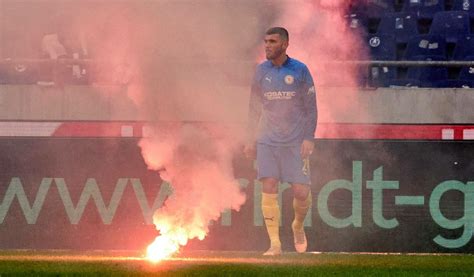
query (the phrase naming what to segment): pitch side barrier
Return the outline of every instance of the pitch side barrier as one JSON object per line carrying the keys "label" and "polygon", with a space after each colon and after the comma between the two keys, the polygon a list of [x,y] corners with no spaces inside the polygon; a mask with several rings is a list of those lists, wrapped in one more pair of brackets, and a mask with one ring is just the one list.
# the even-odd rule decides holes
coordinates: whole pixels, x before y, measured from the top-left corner
{"label": "pitch side barrier", "polygon": [[[474,205],[474,141],[348,140],[322,139],[317,141],[315,154],[311,158],[313,206],[305,221],[309,251],[473,253]],[[147,169],[137,145],[139,138],[80,138],[0,137],[0,249],[144,249],[157,235],[151,220],[154,209],[160,208],[172,192],[172,184],[162,181],[157,173]],[[234,174],[248,199],[239,212],[226,210],[217,222],[212,222],[209,235],[204,241],[193,240],[185,247],[192,249],[262,251],[268,246],[260,205],[262,186],[258,180],[252,163],[239,154],[234,157]],[[288,183],[279,184],[280,191],[279,198],[282,209],[282,242],[284,250],[293,251],[290,224],[293,218],[291,190]],[[219,186],[210,180],[202,180],[202,186]]]}

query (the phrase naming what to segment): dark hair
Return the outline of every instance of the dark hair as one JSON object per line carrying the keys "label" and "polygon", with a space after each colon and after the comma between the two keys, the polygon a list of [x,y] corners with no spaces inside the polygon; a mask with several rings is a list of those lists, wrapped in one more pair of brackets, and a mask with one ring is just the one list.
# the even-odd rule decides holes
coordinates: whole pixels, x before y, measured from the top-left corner
{"label": "dark hair", "polygon": [[272,27],[266,31],[266,35],[278,34],[279,35],[285,40],[288,41],[289,39],[289,34],[287,30],[285,28],[281,27]]}

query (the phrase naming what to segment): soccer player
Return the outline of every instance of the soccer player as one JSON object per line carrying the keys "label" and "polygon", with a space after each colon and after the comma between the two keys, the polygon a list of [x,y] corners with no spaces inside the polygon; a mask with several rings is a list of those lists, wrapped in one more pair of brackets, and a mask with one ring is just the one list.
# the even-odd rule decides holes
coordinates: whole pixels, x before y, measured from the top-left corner
{"label": "soccer player", "polygon": [[286,52],[289,44],[289,35],[286,29],[279,27],[274,27],[267,30],[264,40],[267,61],[263,62],[257,67],[251,89],[249,109],[249,142],[245,145],[244,152],[250,159],[256,155],[258,178],[263,183],[262,208],[265,223],[270,242],[270,248],[263,255],[281,255],[281,245],[279,235],[280,211],[278,200],[278,182],[290,182],[294,195],[293,204],[295,216],[292,225],[296,252],[306,252],[307,242],[303,224],[306,215],[312,204],[310,185],[309,157],[312,153],[314,148],[314,137],[317,119],[317,110],[315,89],[311,75],[305,64],[288,56]]}

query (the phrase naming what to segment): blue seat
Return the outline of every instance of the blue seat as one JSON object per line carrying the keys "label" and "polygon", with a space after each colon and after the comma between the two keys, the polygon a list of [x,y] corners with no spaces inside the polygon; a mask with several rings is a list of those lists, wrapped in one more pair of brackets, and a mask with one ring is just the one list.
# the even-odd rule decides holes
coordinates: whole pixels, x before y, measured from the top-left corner
{"label": "blue seat", "polygon": [[391,13],[395,11],[395,0],[367,0],[367,13],[369,17],[375,17],[377,18],[382,17],[387,13]]}
{"label": "blue seat", "polygon": [[[395,37],[392,35],[372,35],[367,38],[367,42],[369,49],[369,53],[372,60],[396,60],[396,50]],[[392,66],[370,66],[368,74],[369,74],[368,79],[369,85],[374,87],[385,86],[389,86],[391,80],[396,79],[397,75],[397,71],[396,67]]]}
{"label": "blue seat", "polygon": [[439,35],[444,36],[447,42],[456,43],[459,37],[465,35],[470,35],[470,24],[469,13],[462,11],[446,11],[435,14],[430,30],[430,34],[435,35]]}
{"label": "blue seat", "polygon": [[344,17],[347,23],[347,27],[351,30],[351,32],[359,35],[363,37],[366,37],[368,32],[368,19],[365,13],[361,12],[360,13],[354,12],[353,13],[347,14]]}
{"label": "blue seat", "polygon": [[[414,61],[442,61],[446,60],[446,42],[443,37],[436,35],[421,35],[411,38],[408,44],[404,59]],[[413,79],[418,80],[421,87],[431,87],[436,86],[436,81],[448,79],[448,72],[445,67],[435,66],[419,66],[415,67],[409,67],[407,73],[407,79]]]}
{"label": "blue seat", "polygon": [[[407,72],[407,79],[415,79],[419,80],[421,87],[436,87],[438,81],[448,79],[448,71],[446,67],[436,66],[424,66],[420,67],[410,67]],[[437,57],[424,57],[424,59],[420,56],[418,60],[423,61],[438,60]]]}
{"label": "blue seat", "polygon": [[454,49],[453,58],[455,60],[464,60],[468,56],[474,56],[474,36],[469,35],[467,36],[463,36],[459,38]]}
{"label": "blue seat", "polygon": [[[474,81],[474,66],[465,66],[461,68],[461,70],[458,79]],[[464,60],[469,61],[474,61],[474,56],[466,56],[464,59]]]}
{"label": "blue seat", "polygon": [[441,80],[436,82],[435,85],[436,87],[441,88],[474,88],[474,81],[470,80],[454,79],[448,79],[444,80]]}
{"label": "blue seat", "polygon": [[469,80],[474,81],[474,67],[463,67],[460,72],[459,77],[459,79],[465,80]]}
{"label": "blue seat", "polygon": [[404,57],[405,60],[423,60],[427,58],[435,60],[446,60],[446,41],[443,37],[439,35],[434,35],[426,34],[412,37],[408,42],[406,51]]}
{"label": "blue seat", "polygon": [[38,69],[35,65],[18,63],[16,64],[10,64],[4,69],[4,73],[3,82],[10,84],[35,84],[38,80]]}
{"label": "blue seat", "polygon": [[388,86],[391,87],[420,87],[421,85],[420,81],[417,79],[411,79],[405,78],[403,79],[397,79],[389,80],[389,82]]}
{"label": "blue seat", "polygon": [[370,18],[379,18],[383,17],[387,13],[391,13],[395,11],[395,0],[361,0],[356,2],[351,8],[352,10],[358,13],[363,12]]}
{"label": "blue seat", "polygon": [[403,11],[406,12],[412,12],[416,14],[418,18],[427,19],[432,19],[435,13],[440,12],[445,10],[445,0],[404,0]]}
{"label": "blue seat", "polygon": [[474,0],[455,0],[453,1],[452,10],[459,11],[463,11],[468,12],[470,17],[473,18],[474,18]]}
{"label": "blue seat", "polygon": [[396,60],[396,50],[395,37],[392,35],[382,35],[376,34],[368,37],[367,42],[372,60]]}
{"label": "blue seat", "polygon": [[417,18],[415,13],[389,13],[385,15],[381,18],[380,24],[377,31],[377,34],[382,35],[394,35],[397,43],[407,43],[410,38],[415,35],[419,35],[418,28]]}

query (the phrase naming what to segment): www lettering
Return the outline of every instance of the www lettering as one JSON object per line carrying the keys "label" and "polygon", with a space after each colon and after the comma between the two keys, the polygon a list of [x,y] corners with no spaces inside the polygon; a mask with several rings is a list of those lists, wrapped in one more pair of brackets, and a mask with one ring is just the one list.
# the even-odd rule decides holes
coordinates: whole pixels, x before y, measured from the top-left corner
{"label": "www lettering", "polygon": [[131,184],[146,223],[151,225],[152,219],[153,211],[162,206],[164,201],[172,192],[171,186],[167,182],[162,183],[160,190],[150,207],[142,185],[139,179],[118,178],[118,179],[108,205],[106,205],[99,187],[96,180],[92,178],[87,179],[78,201],[74,204],[67,185],[63,178],[43,178],[40,184],[35,198],[31,205],[26,194],[23,185],[19,177],[13,177],[10,182],[0,205],[0,223],[2,225],[15,198],[16,197],[28,224],[35,224],[44,204],[46,197],[50,191],[51,185],[55,184],[69,220],[71,224],[78,224],[90,199],[92,199],[104,224],[111,224],[124,192],[127,185]]}

